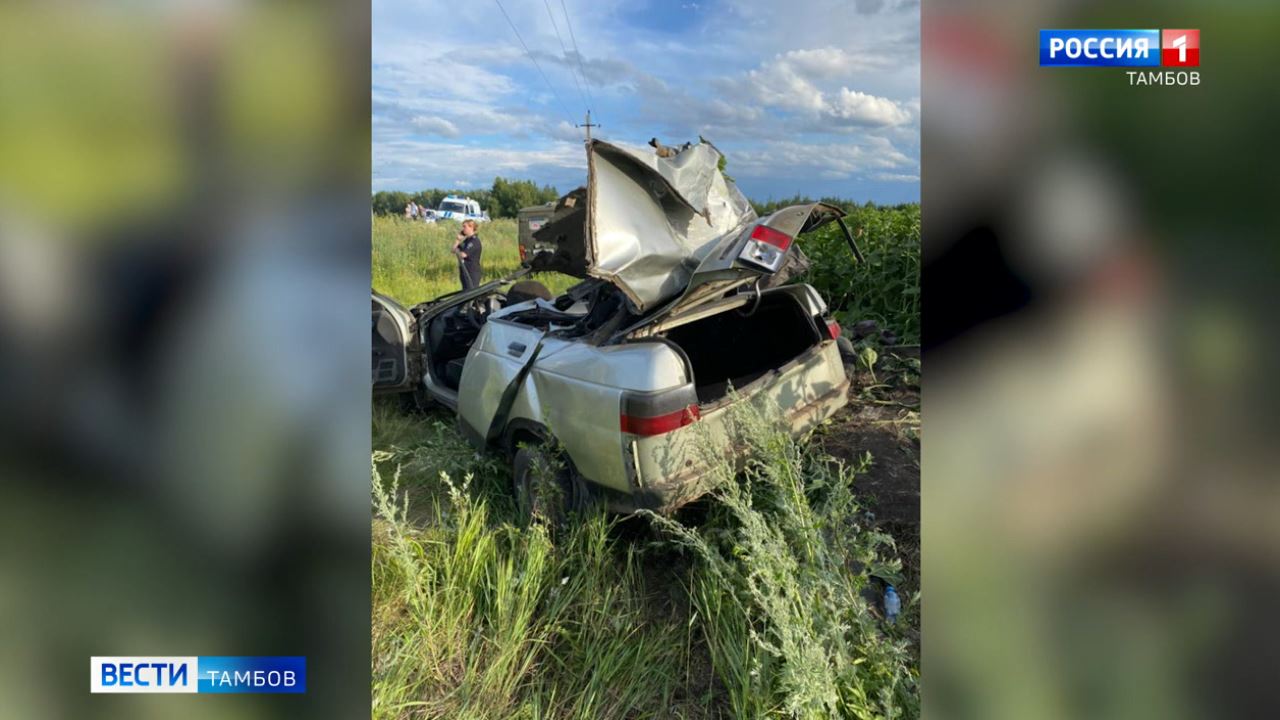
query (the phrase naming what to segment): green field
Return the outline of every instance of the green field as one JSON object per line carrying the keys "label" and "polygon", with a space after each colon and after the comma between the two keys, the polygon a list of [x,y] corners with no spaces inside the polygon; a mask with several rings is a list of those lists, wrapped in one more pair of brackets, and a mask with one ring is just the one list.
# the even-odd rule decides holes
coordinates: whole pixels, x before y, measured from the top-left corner
{"label": "green field", "polygon": [[[718,467],[714,495],[673,517],[577,515],[556,532],[520,523],[512,501],[505,458],[477,453],[457,434],[454,416],[441,409],[411,414],[391,399],[375,402],[373,424],[373,718],[914,718],[919,716],[919,619],[918,532],[890,536],[870,511],[888,513],[859,495],[864,482],[889,467],[918,490],[918,364],[864,344],[849,410],[798,442],[753,414],[738,416],[738,442],[757,448],[757,458],[744,473]],[[807,278],[829,298],[843,322],[872,318],[908,342],[918,337],[919,208],[860,208],[855,225],[869,262],[856,268],[839,236],[828,231],[801,242],[816,264]],[[412,224],[399,218],[374,218],[373,287],[411,304],[458,288],[450,247],[457,226]],[[518,267],[514,220],[483,224],[486,280]],[[903,599],[903,617],[892,627],[879,618],[872,576],[895,582]],[[556,291],[574,283],[572,277],[539,278]],[[880,437],[874,460],[863,443]]]}
{"label": "green field", "polygon": [[[892,332],[903,342],[918,343],[920,331],[920,208],[918,204],[884,207],[848,204],[848,221],[867,262],[856,263],[839,228],[833,224],[800,239],[798,244],[811,260],[811,270],[800,280],[810,283],[822,293],[843,324],[870,319]],[[449,252],[460,225],[451,221],[432,224],[408,221],[398,216],[374,216],[372,280],[373,288],[409,306],[460,289],[455,257]],[[481,225],[484,279],[494,279],[514,271],[520,265],[514,219],[498,219]],[[577,282],[575,278],[546,272],[534,277],[556,294]]]}
{"label": "green field", "polygon": [[[373,220],[372,243],[372,285],[375,290],[390,296],[408,306],[460,289],[456,257],[450,252],[460,226],[457,222],[446,221],[430,224],[389,216],[375,216]],[[520,264],[517,239],[516,221],[512,219],[499,219],[480,225],[479,232],[483,246],[482,261],[483,277],[485,281],[499,278],[516,270]],[[575,278],[555,273],[542,273],[533,278],[545,284],[555,294],[578,282]]]}

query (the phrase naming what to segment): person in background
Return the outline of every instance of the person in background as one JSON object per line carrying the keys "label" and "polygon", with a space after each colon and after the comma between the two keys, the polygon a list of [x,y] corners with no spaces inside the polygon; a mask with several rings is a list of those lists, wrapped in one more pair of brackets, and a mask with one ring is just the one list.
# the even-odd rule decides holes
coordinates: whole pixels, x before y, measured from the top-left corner
{"label": "person in background", "polygon": [[460,278],[463,291],[479,286],[482,274],[481,265],[482,244],[477,232],[477,224],[475,220],[464,220],[459,235],[458,233],[452,252],[458,257]]}
{"label": "person in background", "polygon": [[417,217],[417,207],[414,201],[410,200],[407,204],[404,211],[404,217],[407,219],[412,219]]}

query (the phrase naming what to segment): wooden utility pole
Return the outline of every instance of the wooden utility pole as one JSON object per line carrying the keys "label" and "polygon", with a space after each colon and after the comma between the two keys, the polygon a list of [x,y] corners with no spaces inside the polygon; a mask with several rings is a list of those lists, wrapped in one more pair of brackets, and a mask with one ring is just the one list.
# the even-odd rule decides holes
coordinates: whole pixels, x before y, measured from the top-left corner
{"label": "wooden utility pole", "polygon": [[586,128],[586,143],[590,144],[591,138],[591,127],[600,127],[600,125],[592,123],[590,110],[588,109],[586,113],[586,118],[585,123],[577,125],[577,127]]}

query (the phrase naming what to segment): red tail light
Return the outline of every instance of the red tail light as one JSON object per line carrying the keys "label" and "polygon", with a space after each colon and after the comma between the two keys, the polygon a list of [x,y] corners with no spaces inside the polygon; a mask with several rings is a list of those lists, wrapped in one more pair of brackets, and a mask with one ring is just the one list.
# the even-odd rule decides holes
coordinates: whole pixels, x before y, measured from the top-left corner
{"label": "red tail light", "polygon": [[653,436],[663,434],[691,424],[700,418],[699,407],[695,404],[666,414],[654,417],[637,417],[624,414],[620,416],[622,432],[643,436]]}
{"label": "red tail light", "polygon": [[645,437],[660,435],[691,424],[701,417],[695,388],[690,384],[667,390],[651,392],[625,392],[622,399],[620,415],[620,427],[622,432]]}
{"label": "red tail light", "polygon": [[753,231],[750,237],[755,240],[777,247],[779,250],[786,251],[792,242],[793,238],[779,231],[764,225],[759,225]]}
{"label": "red tail light", "polygon": [[521,243],[518,247],[519,255],[521,262],[523,262],[527,259],[526,256],[527,254],[525,246]]}
{"label": "red tail light", "polygon": [[752,230],[750,235],[739,254],[739,260],[774,273],[780,269],[784,261],[788,250],[793,241],[792,237],[773,228],[763,225],[757,225]]}
{"label": "red tail light", "polygon": [[828,334],[830,339],[834,340],[839,338],[841,334],[841,328],[838,322],[834,320],[828,320],[826,324]]}

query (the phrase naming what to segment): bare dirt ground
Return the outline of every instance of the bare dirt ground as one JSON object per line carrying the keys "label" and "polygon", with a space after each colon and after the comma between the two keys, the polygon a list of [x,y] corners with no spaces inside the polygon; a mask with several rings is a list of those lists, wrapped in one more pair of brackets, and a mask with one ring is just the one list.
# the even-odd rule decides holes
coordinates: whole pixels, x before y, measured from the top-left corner
{"label": "bare dirt ground", "polygon": [[865,452],[871,454],[871,466],[855,481],[855,491],[879,528],[891,535],[897,545],[909,591],[919,590],[920,518],[920,401],[918,351],[904,348],[883,350],[872,369],[856,364],[846,366],[851,382],[849,404],[817,440],[830,455],[855,466]]}

